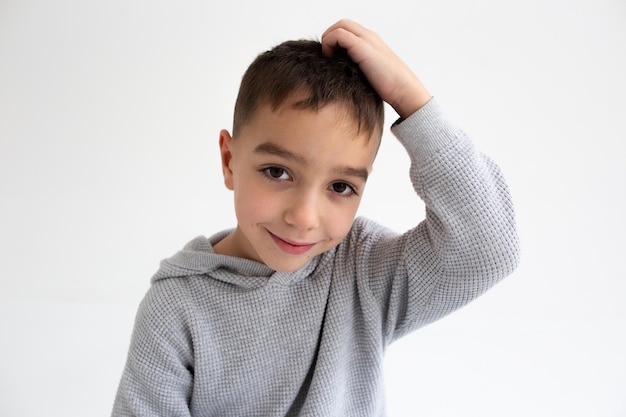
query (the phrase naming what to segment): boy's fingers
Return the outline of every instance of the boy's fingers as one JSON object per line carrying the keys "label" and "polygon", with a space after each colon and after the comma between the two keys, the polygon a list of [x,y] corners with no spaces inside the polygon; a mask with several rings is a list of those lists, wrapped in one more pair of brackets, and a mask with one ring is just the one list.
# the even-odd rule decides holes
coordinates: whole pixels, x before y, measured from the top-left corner
{"label": "boy's fingers", "polygon": [[358,35],[366,29],[359,24],[351,20],[347,19],[343,19],[338,21],[332,25],[326,30],[322,36],[322,38],[332,31],[341,28]]}
{"label": "boy's fingers", "polygon": [[331,26],[323,33],[322,38],[323,53],[326,55],[332,55],[333,49],[339,46],[348,50],[365,42],[375,43],[371,31],[357,23],[348,19],[342,19]]}
{"label": "boy's fingers", "polygon": [[376,32],[369,30],[357,23],[347,19],[343,19],[330,26],[322,36],[322,52],[327,56],[331,56],[337,47],[345,48],[353,61],[357,63],[371,84],[383,100],[387,102],[403,117],[407,117],[426,103],[431,97],[419,80],[397,55],[387,45]]}
{"label": "boy's fingers", "polygon": [[328,56],[332,55],[335,48],[340,47],[350,50],[359,40],[358,36],[353,33],[342,28],[336,28],[331,31],[325,34],[322,38],[322,50],[324,54]]}

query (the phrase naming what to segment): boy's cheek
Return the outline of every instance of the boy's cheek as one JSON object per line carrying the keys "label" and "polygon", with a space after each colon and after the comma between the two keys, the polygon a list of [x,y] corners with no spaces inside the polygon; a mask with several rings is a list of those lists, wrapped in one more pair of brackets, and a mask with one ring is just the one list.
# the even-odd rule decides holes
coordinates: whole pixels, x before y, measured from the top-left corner
{"label": "boy's cheek", "polygon": [[334,231],[333,236],[337,243],[338,244],[349,232],[356,216],[356,209],[355,209],[348,213],[345,213],[341,216],[337,216],[331,226]]}

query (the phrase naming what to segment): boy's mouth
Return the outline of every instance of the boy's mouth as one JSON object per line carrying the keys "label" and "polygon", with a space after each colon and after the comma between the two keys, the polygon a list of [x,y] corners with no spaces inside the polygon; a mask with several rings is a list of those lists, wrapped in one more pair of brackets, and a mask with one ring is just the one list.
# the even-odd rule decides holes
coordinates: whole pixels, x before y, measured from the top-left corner
{"label": "boy's mouth", "polygon": [[275,243],[282,251],[292,255],[300,255],[305,253],[311,249],[316,243],[298,243],[285,240],[279,237],[268,231],[270,235]]}

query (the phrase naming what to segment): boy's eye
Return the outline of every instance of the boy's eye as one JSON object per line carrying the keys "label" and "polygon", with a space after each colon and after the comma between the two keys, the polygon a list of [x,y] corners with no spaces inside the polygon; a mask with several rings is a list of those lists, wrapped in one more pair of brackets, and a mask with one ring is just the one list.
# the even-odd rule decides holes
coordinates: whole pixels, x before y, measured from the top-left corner
{"label": "boy's eye", "polygon": [[269,178],[277,180],[287,180],[291,178],[285,169],[280,167],[268,167],[263,170],[263,171]]}
{"label": "boy's eye", "polygon": [[349,196],[356,193],[353,187],[346,183],[340,182],[336,182],[331,185],[330,188],[332,191],[343,196]]}

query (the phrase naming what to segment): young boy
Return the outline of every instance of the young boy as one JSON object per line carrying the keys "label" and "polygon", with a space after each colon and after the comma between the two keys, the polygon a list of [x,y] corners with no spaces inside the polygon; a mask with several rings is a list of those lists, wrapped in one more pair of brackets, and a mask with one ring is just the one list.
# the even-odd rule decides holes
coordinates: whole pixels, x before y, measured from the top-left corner
{"label": "young boy", "polygon": [[[177,254],[162,263],[139,310],[127,362],[113,409],[113,416],[384,416],[383,355],[388,345],[397,338],[447,314],[474,299],[516,267],[518,251],[513,212],[507,188],[496,165],[476,151],[466,136],[445,117],[439,106],[412,72],[374,33],[353,22],[343,19],[324,32],[321,43],[313,41],[286,42],[259,56],[244,75],[235,110],[233,133],[220,131],[220,149],[225,186],[234,192],[237,227],[208,238],[198,237]],[[383,126],[383,99],[401,116],[391,129],[411,155],[411,181],[427,207],[426,220],[401,236],[365,219],[354,218],[377,152]]]}

